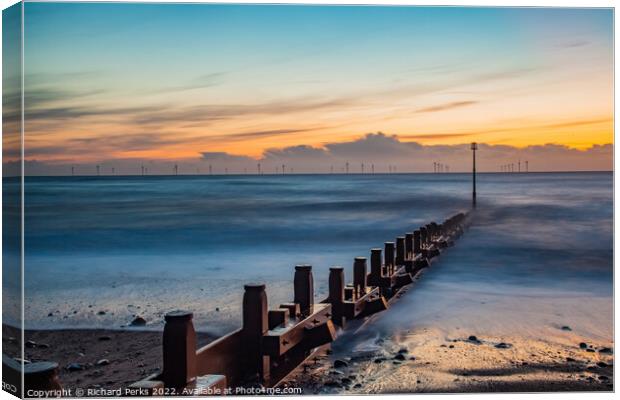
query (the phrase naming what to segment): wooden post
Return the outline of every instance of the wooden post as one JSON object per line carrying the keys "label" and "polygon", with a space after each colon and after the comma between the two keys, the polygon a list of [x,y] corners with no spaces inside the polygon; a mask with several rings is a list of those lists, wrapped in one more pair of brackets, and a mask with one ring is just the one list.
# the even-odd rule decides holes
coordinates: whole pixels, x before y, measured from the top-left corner
{"label": "wooden post", "polygon": [[[25,364],[23,368],[24,376],[24,386],[26,390],[60,390],[62,387],[58,379],[58,364],[54,362],[46,362],[37,362]],[[51,395],[49,397],[55,397],[57,396]],[[31,397],[26,393],[27,397]]]}
{"label": "wooden post", "polygon": [[174,311],[165,315],[165,323],[163,335],[163,370],[162,377],[166,387],[182,388],[196,379],[196,335],[192,321],[193,315],[191,312],[183,311]]}
{"label": "wooden post", "polygon": [[405,237],[397,237],[396,244],[396,259],[395,261],[396,265],[403,265],[405,260]]}
{"label": "wooden post", "polygon": [[332,321],[340,326],[344,326],[343,307],[345,296],[344,292],[345,288],[344,268],[340,266],[330,267],[329,280],[329,302],[332,306]]}
{"label": "wooden post", "polygon": [[353,280],[354,292],[357,298],[363,296],[366,292],[366,285],[367,263],[365,257],[356,257],[354,261],[354,273]]}
{"label": "wooden post", "polygon": [[268,330],[268,307],[264,284],[244,284],[243,308],[242,312],[243,316],[243,331],[245,351],[249,366],[252,370],[252,373],[256,373],[260,379],[264,380],[269,378],[269,357],[261,354],[261,344],[262,338]]}
{"label": "wooden post", "polygon": [[310,315],[313,311],[314,298],[313,283],[312,266],[308,265],[295,265],[294,286],[294,302],[299,303],[301,315],[304,316]]}
{"label": "wooden post", "polygon": [[409,260],[413,258],[413,233],[406,233],[405,240],[405,260]]}
{"label": "wooden post", "polygon": [[369,280],[369,284],[372,286],[378,286],[379,281],[382,276],[382,258],[381,254],[383,249],[377,248],[372,248],[371,251],[371,259],[370,257],[371,270]]}
{"label": "wooden post", "polygon": [[270,330],[279,327],[285,326],[290,318],[289,310],[284,308],[273,310],[268,310],[268,325]]}
{"label": "wooden post", "polygon": [[426,246],[427,240],[427,231],[426,227],[420,227],[420,239],[422,247],[423,248],[427,247]]}
{"label": "wooden post", "polygon": [[385,248],[384,256],[385,260],[385,266],[387,270],[387,273],[390,277],[394,272],[394,258],[395,246],[394,242],[384,242]]}
{"label": "wooden post", "polygon": [[428,224],[426,225],[427,233],[427,244],[430,245],[433,239],[434,233],[433,226],[432,224]]}
{"label": "wooden post", "polygon": [[416,229],[413,233],[413,251],[415,255],[420,254],[421,252],[421,231]]}
{"label": "wooden post", "polygon": [[354,289],[352,286],[345,286],[344,292],[345,298],[345,300],[349,301],[353,301],[355,300],[355,296]]}
{"label": "wooden post", "polygon": [[282,309],[287,309],[289,312],[289,317],[292,318],[297,318],[301,317],[300,308],[298,303],[286,303],[280,304],[279,308]]}

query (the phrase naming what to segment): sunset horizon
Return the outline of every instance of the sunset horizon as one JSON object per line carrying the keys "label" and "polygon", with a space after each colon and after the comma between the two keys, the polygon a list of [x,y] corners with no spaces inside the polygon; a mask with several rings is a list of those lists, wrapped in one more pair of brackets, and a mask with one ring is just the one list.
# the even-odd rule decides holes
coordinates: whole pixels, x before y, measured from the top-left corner
{"label": "sunset horizon", "polygon": [[[224,5],[26,3],[24,50],[25,71],[24,154],[27,175],[70,175],[72,166],[94,171],[97,165],[107,165],[118,174],[135,174],[136,164],[155,163],[162,174],[173,162],[181,169],[196,171],[210,161],[241,172],[255,162],[296,164],[300,172],[327,172],[326,162],[393,164],[400,170],[428,171],[434,161],[453,165],[454,171],[465,170],[466,156],[457,150],[474,141],[488,145],[480,154],[480,169],[499,172],[503,164],[529,157],[534,170],[611,170],[613,153],[612,14],[609,9],[572,9],[391,7]],[[5,129],[17,129],[19,107],[8,107],[13,114],[5,120]],[[6,170],[12,170],[20,155],[15,153],[4,159]],[[371,158],[365,144],[379,145]],[[133,23],[138,14],[143,22],[138,30]]]}

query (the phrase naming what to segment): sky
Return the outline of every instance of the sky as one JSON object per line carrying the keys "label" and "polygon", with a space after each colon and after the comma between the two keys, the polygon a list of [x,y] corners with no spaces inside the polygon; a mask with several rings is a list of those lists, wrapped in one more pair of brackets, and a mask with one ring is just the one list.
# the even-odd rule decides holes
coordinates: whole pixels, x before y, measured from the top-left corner
{"label": "sky", "polygon": [[259,162],[265,172],[283,165],[295,172],[343,171],[346,162],[361,172],[361,164],[376,165],[376,170],[430,171],[435,161],[451,166],[452,172],[469,168],[468,142],[481,142],[480,170],[499,171],[502,165],[528,159],[532,170],[611,170],[613,147],[613,10],[605,9],[328,6],[54,3],[25,3],[24,53],[25,73],[25,158],[32,174],[68,174],[70,165],[80,173],[93,173],[96,164],[109,173],[136,173],[142,165],[150,165],[152,173],[169,173],[176,164],[182,173],[205,173],[208,169],[234,172],[255,171]]}

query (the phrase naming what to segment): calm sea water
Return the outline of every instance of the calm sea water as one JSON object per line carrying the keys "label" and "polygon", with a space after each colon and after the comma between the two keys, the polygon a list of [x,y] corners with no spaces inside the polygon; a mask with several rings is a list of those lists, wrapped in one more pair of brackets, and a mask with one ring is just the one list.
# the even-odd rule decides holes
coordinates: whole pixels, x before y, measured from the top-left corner
{"label": "calm sea water", "polygon": [[[301,263],[313,264],[317,297],[326,294],[328,267],[341,264],[350,278],[354,256],[369,256],[369,249],[431,220],[439,221],[470,206],[471,183],[469,174],[394,174],[384,175],[208,176],[131,177],[65,177],[27,178],[25,191],[26,325],[33,328],[92,327],[120,327],[139,314],[149,321],[148,327],[161,329],[163,313],[178,308],[194,310],[197,327],[222,333],[240,323],[240,307],[244,282],[266,282],[270,305],[292,299],[293,265]],[[613,263],[613,198],[611,173],[531,173],[527,174],[480,174],[478,181],[478,207],[471,230],[441,260],[425,278],[415,302],[417,319],[428,322],[439,321],[449,308],[468,299],[488,298],[501,294],[503,303],[518,305],[524,298],[595,299],[611,304]],[[484,309],[477,309],[470,318],[484,319]],[[11,182],[4,182],[5,190],[11,190]]]}

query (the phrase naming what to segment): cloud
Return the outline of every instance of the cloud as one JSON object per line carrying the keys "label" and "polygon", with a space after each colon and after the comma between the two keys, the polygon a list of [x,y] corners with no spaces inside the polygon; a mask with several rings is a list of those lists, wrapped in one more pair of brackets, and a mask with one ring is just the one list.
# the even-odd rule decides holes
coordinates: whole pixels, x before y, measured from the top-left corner
{"label": "cloud", "polygon": [[137,114],[148,112],[153,112],[164,108],[156,106],[138,107],[127,107],[113,108],[76,106],[54,107],[45,107],[31,108],[26,106],[24,119],[28,122],[35,121],[54,121],[70,119],[75,119],[85,117],[100,116],[113,117]]}
{"label": "cloud", "polygon": [[199,76],[191,80],[186,84],[182,85],[166,87],[152,91],[152,93],[178,92],[212,87],[221,84],[222,79],[227,73],[221,72],[213,72],[215,73],[210,73]]}
{"label": "cloud", "polygon": [[26,109],[35,109],[43,105],[63,101],[79,99],[85,97],[99,95],[105,92],[102,90],[69,90],[53,88],[44,88],[40,87],[38,88],[28,88],[24,92],[25,95],[24,102]]}
{"label": "cloud", "polygon": [[599,119],[592,119],[576,120],[559,123],[547,124],[540,125],[539,127],[546,128],[560,128],[580,126],[588,125],[592,125],[610,122],[614,120],[610,118],[601,118]]}
{"label": "cloud", "polygon": [[572,40],[574,41],[565,42],[558,45],[558,47],[567,48],[576,48],[585,46],[589,44],[591,42],[584,40]]}
{"label": "cloud", "polygon": [[291,161],[295,162],[298,161],[321,162],[329,159],[330,155],[328,150],[323,148],[314,147],[306,145],[299,145],[295,146],[292,146],[279,149],[269,149],[264,152],[262,159],[265,161],[287,162]]}
{"label": "cloud", "polygon": [[358,160],[372,158],[386,158],[383,156],[396,157],[406,157],[413,150],[421,148],[419,144],[412,142],[407,143],[399,141],[395,135],[389,136],[381,132],[377,133],[370,133],[357,140],[347,142],[326,144],[325,147],[332,156],[336,158],[350,158]]}
{"label": "cloud", "polygon": [[303,129],[289,128],[243,132],[217,135],[210,135],[205,139],[212,140],[226,140],[227,142],[234,141],[240,141],[248,139],[253,139],[273,137],[288,135],[298,133],[314,131],[329,128],[327,127],[316,127],[314,128],[307,128]]}
{"label": "cloud", "polygon": [[[26,118],[30,135],[61,133],[65,138],[68,132],[82,132],[86,129],[97,131],[108,129],[110,124],[117,124],[117,130],[133,131],[138,130],[158,131],[163,129],[180,131],[201,128],[215,130],[223,123],[285,115],[295,119],[323,117],[331,112],[348,113],[364,112],[368,107],[375,107],[379,104],[398,104],[400,100],[420,98],[429,93],[456,91],[461,88],[492,81],[510,80],[537,71],[535,66],[503,69],[487,69],[482,72],[474,65],[465,66],[454,63],[425,68],[438,72],[438,76],[418,82],[400,83],[379,88],[371,87],[341,92],[328,98],[302,94],[298,97],[259,101],[255,103],[205,104],[196,103],[180,104],[166,104],[161,102],[138,106],[110,106],[109,102],[117,98],[117,103],[122,105],[145,93],[132,94],[88,87],[101,72],[91,71],[75,74],[40,74],[30,77],[26,93]],[[191,79],[179,85],[162,86],[155,91],[166,92],[181,91],[223,85],[226,72],[211,72]],[[474,105],[478,101],[472,99],[419,108],[415,113],[430,113]],[[238,141],[245,137],[270,137],[295,133],[280,133],[278,129],[272,129],[229,136],[227,140]],[[19,106],[5,112],[4,124],[8,129],[15,130],[19,128]],[[225,137],[204,135],[205,142]],[[80,83],[89,89],[68,89]],[[341,125],[347,122],[333,121]],[[54,87],[48,82],[56,82]]]}
{"label": "cloud", "polygon": [[586,119],[568,120],[556,123],[537,123],[518,125],[506,125],[506,124],[488,129],[472,130],[461,132],[454,132],[427,134],[399,134],[398,139],[434,139],[457,138],[461,137],[463,138],[480,135],[489,134],[505,133],[546,129],[551,129],[566,128],[609,123],[613,123],[613,118],[598,118],[596,119]]}
{"label": "cloud", "polygon": [[142,113],[135,116],[134,122],[138,124],[167,124],[183,122],[207,122],[256,115],[281,115],[289,113],[298,113],[345,107],[358,104],[358,100],[354,98],[343,97],[329,100],[318,100],[310,98],[301,98],[253,104],[201,105],[174,108],[170,107]]}
{"label": "cloud", "polygon": [[164,135],[158,133],[142,132],[143,133],[119,134],[111,134],[104,136],[86,137],[70,139],[68,148],[80,151],[86,151],[93,148],[99,149],[100,151],[105,150],[116,151],[120,149],[124,151],[146,150],[151,149],[157,146],[182,144],[193,140],[189,138],[184,138],[171,132]]}
{"label": "cloud", "polygon": [[[57,81],[45,75],[32,78],[35,84],[26,87],[26,117],[29,122],[44,122],[43,129],[49,129],[52,124],[65,124],[68,119],[104,117],[107,122],[111,117],[125,124],[144,126],[181,125],[186,127],[197,126],[206,126],[215,122],[248,117],[306,113],[349,109],[371,105],[388,98],[392,101],[396,98],[410,98],[448,90],[456,90],[461,87],[493,81],[513,79],[537,71],[536,67],[526,67],[482,72],[456,64],[439,66],[439,70],[455,75],[458,79],[446,79],[442,77],[421,83],[401,84],[380,89],[371,89],[345,93],[326,99],[304,96],[247,104],[192,104],[184,105],[156,104],[138,107],[110,107],[104,103],[96,104],[97,97],[105,91],[95,89],[85,90],[68,90],[61,87],[48,87],[39,85],[48,78],[46,82]],[[213,72],[191,79],[186,84],[160,88],[159,92],[171,92],[210,87],[221,84],[226,72]],[[417,113],[436,112],[476,104],[477,100],[464,100],[418,109]],[[95,73],[91,71],[75,76],[87,81]],[[88,96],[92,104],[72,103]],[[65,83],[71,74],[63,74],[56,79]],[[115,93],[104,93],[111,98]],[[116,94],[125,98],[128,94]],[[463,74],[455,74],[460,69]],[[32,126],[30,131],[37,130]]]}
{"label": "cloud", "polygon": [[436,134],[431,134],[409,135],[398,135],[399,140],[400,139],[444,139],[459,138],[471,136],[476,133],[438,133]]}
{"label": "cloud", "polygon": [[247,162],[249,161],[254,162],[254,159],[246,156],[232,155],[228,153],[224,152],[202,152],[201,154],[203,160],[208,161],[215,162],[219,161],[232,162],[239,162],[237,161]]}
{"label": "cloud", "polygon": [[416,110],[415,113],[421,113],[436,112],[448,110],[467,106],[479,103],[478,101],[468,100],[470,101],[465,101],[451,102],[435,106],[428,107]]}
{"label": "cloud", "polygon": [[471,78],[473,82],[482,83],[495,81],[502,80],[510,80],[533,74],[533,73],[540,72],[541,68],[534,66],[530,66],[528,67],[523,67],[503,69],[499,70],[481,73],[474,73]]}

